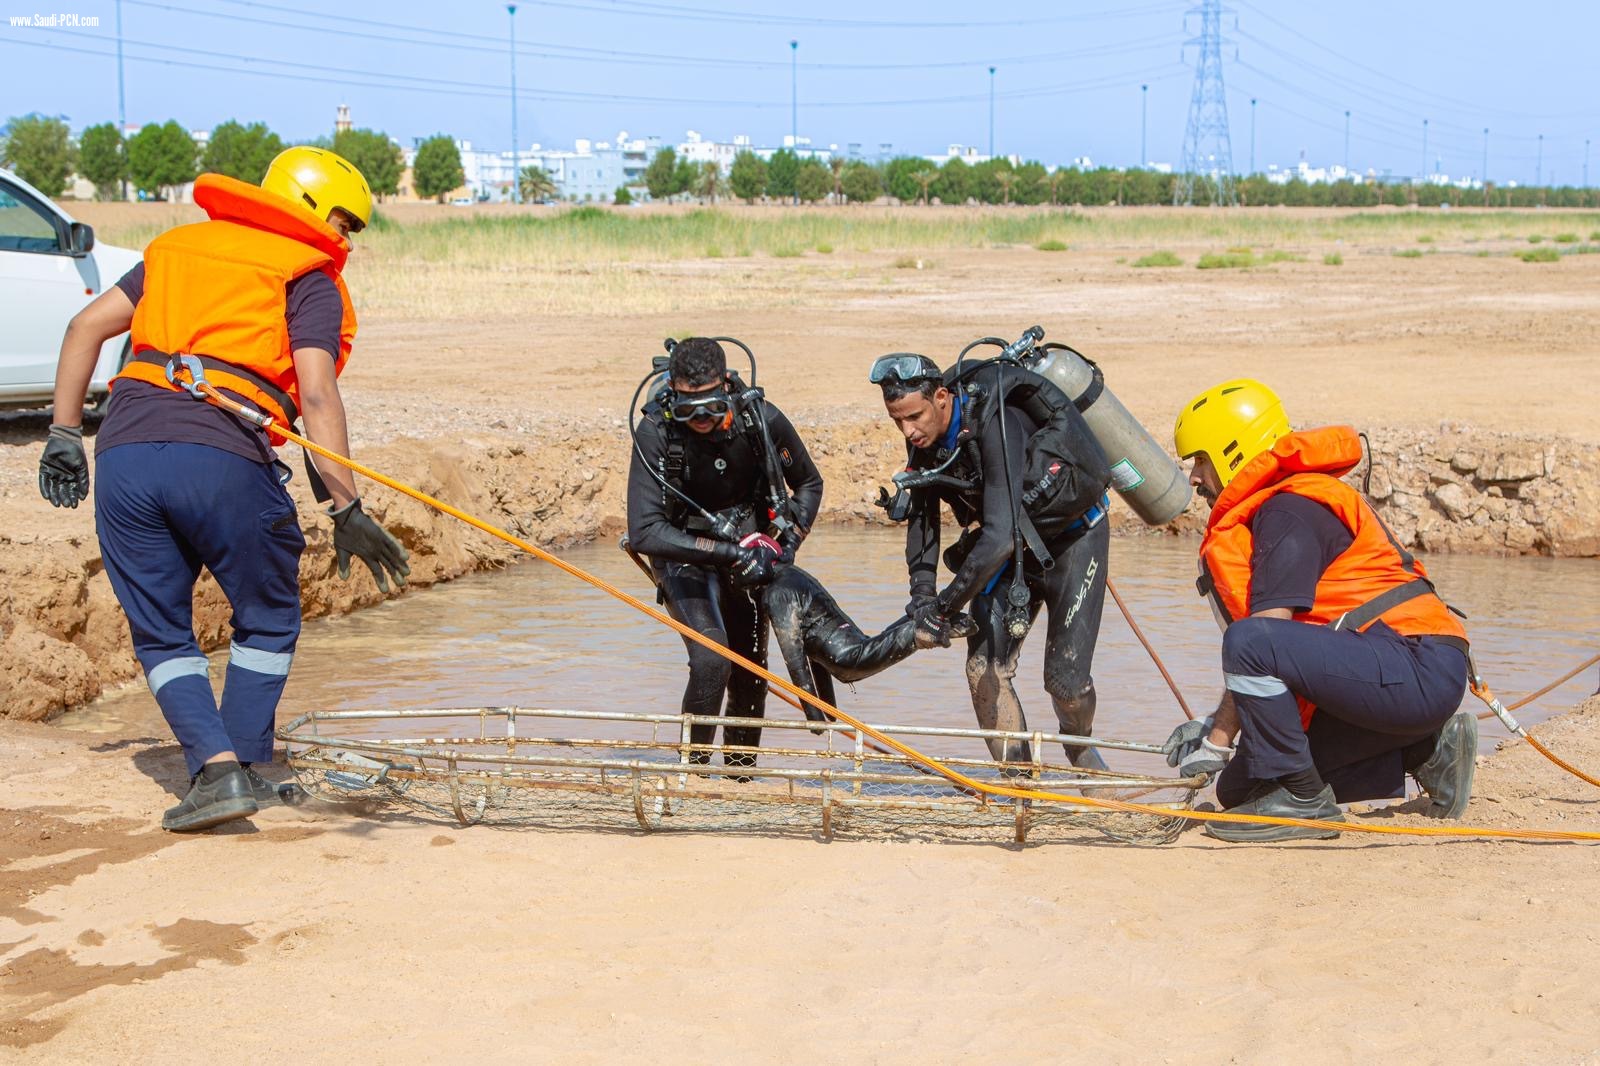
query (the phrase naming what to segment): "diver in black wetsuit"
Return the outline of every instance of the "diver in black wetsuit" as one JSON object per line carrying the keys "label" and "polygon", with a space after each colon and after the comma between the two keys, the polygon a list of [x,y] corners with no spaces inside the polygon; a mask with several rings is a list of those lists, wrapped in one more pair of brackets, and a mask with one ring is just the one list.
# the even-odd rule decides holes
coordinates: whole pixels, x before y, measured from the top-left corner
{"label": "diver in black wetsuit", "polygon": [[[1110,531],[1104,521],[1110,472],[1106,457],[1072,402],[1048,380],[1001,359],[944,372],[924,355],[897,353],[877,360],[869,379],[882,388],[886,411],[909,442],[902,501],[880,500],[893,517],[908,520],[906,553],[912,598],[907,610],[921,628],[937,627],[955,611],[969,609],[977,628],[968,645],[967,676],[978,723],[983,728],[1026,731],[1025,715],[1012,683],[1024,638],[1042,606],[1049,615],[1043,679],[1063,733],[1090,736],[1096,707],[1091,668],[1104,597]],[[942,592],[937,590],[941,501],[967,531],[943,556],[955,576]],[[994,758],[1025,762],[1030,756],[1026,742],[1007,747],[996,740],[989,745]],[[1095,749],[1069,746],[1066,752],[1075,766],[1104,767]]]}
{"label": "diver in black wetsuit", "polygon": [[[636,433],[628,485],[628,538],[631,549],[648,557],[666,609],[676,619],[758,664],[766,665],[766,615],[758,589],[772,579],[776,564],[791,562],[820,508],[823,480],[789,419],[728,373],[724,348],[712,338],[688,338],[673,346],[667,365],[668,384],[645,409]],[[722,712],[724,691],[728,717],[764,717],[765,682],[712,651],[686,639],[690,674],[681,705],[684,714],[715,716]],[[760,744],[759,728],[727,729],[726,744],[753,748]],[[692,744],[711,744],[716,728],[698,724],[691,729]],[[755,765],[754,753],[726,753],[725,765]],[[780,475],[791,494],[770,483]],[[695,761],[708,762],[709,753],[698,752]],[[776,541],[756,534],[776,532]]]}
{"label": "diver in black wetsuit", "polygon": [[[918,633],[915,620],[907,614],[870,638],[861,631],[816,578],[799,567],[781,567],[763,593],[774,635],[793,684],[835,706],[834,678],[849,683],[865,679],[910,656],[914,651],[944,644],[929,633]],[[967,615],[957,614],[949,620],[949,637],[968,637],[977,627]],[[802,708],[809,719],[822,720],[822,713],[808,704]]]}

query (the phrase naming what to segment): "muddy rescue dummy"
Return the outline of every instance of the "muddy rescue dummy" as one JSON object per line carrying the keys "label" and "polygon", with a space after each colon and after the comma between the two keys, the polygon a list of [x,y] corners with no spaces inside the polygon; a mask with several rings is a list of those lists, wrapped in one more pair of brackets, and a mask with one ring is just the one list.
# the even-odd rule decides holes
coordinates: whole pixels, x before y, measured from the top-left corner
{"label": "muddy rescue dummy", "polygon": [[[907,520],[906,556],[912,597],[908,609],[920,628],[949,640],[944,631],[954,612],[969,610],[977,628],[968,641],[967,676],[978,723],[982,728],[1024,731],[1027,723],[1013,681],[1024,640],[1042,606],[1048,615],[1043,678],[1063,733],[1089,737],[1095,717],[1095,692],[1091,671],[1105,591],[1109,530],[1105,522],[1109,468],[1104,453],[1071,401],[1047,380],[1022,368],[993,362],[944,372],[924,355],[897,353],[876,360],[868,379],[881,388],[886,411],[908,442],[907,472],[897,477],[902,495],[880,500],[894,518]],[[937,586],[942,501],[967,531],[943,555],[954,576],[942,591]],[[1030,759],[1028,743],[991,740],[992,757],[1019,763]],[[1070,745],[1065,749],[1074,766],[1105,768],[1095,749]]]}
{"label": "muddy rescue dummy", "polygon": [[[1220,772],[1216,791],[1221,805],[1240,814],[1343,821],[1339,803],[1402,796],[1407,772],[1428,796],[1426,815],[1459,818],[1468,803],[1477,747],[1476,718],[1458,710],[1468,684],[1467,638],[1460,621],[1436,593],[1422,564],[1399,544],[1361,493],[1339,479],[1359,464],[1363,449],[1354,428],[1333,426],[1293,432],[1276,394],[1255,380],[1233,380],[1203,392],[1182,409],[1174,429],[1177,454],[1194,460],[1190,481],[1212,506],[1201,555],[1200,592],[1209,598],[1223,628],[1222,665],[1226,691],[1214,716],[1181,725],[1167,741],[1168,762],[1187,774]],[[1229,841],[1336,837],[1336,830],[1307,827],[1217,823],[1206,832]]]}
{"label": "muddy rescue dummy", "polygon": [[[366,181],[345,159],[321,149],[297,146],[278,155],[258,187],[216,174],[200,175],[193,196],[210,220],[169,230],[150,243],[141,263],[71,320],[63,342],[55,386],[54,419],[40,466],[40,491],[53,505],[74,507],[89,494],[89,474],[80,425],[85,391],[102,342],[131,328],[131,359],[114,381],[108,410],[96,439],[96,527],[108,577],[129,622],[133,645],[151,690],[184,752],[191,784],[187,793],[162,819],[166,830],[194,831],[253,814],[262,806],[295,800],[295,790],[265,781],[251,766],[272,760],[274,718],[300,632],[299,562],[305,543],[286,484],[290,474],[272,448],[283,439],[184,391],[177,385],[198,370],[217,388],[288,427],[303,416],[307,437],[336,452],[349,455],[345,415],[337,381],[350,353],[357,322],[341,275],[350,247],[348,236],[369,222],[373,203]],[[315,492],[329,507],[340,574],[348,578],[350,557],[362,559],[384,592],[409,574],[406,551],[363,511],[351,473],[329,462],[316,469],[307,461]],[[233,632],[220,706],[191,623],[194,586],[202,567],[211,571],[231,605]]]}
{"label": "muddy rescue dummy", "polygon": [[[646,407],[636,433],[628,485],[628,542],[633,551],[647,556],[665,607],[680,622],[765,667],[768,623],[760,594],[778,565],[792,562],[821,505],[823,481],[797,432],[781,411],[729,372],[722,344],[710,338],[687,338],[673,345],[666,367],[667,380]],[[681,702],[681,713],[714,717],[722,714],[725,692],[727,717],[763,718],[766,682],[687,638],[689,677]],[[750,750],[760,745],[760,728],[736,727],[725,730],[725,744]],[[723,762],[731,766],[755,766],[754,751],[724,751]],[[692,725],[691,744],[708,745],[714,740],[715,726]],[[709,762],[710,751],[691,751],[695,762]]]}

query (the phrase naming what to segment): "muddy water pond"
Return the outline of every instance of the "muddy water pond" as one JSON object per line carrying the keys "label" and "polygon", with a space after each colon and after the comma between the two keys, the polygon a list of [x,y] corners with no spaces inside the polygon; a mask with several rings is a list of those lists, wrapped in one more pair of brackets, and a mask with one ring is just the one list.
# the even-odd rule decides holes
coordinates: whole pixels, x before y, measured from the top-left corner
{"label": "muddy water pond", "polygon": [[[308,623],[280,711],[280,722],[312,709],[351,710],[509,705],[659,713],[677,710],[686,672],[683,644],[676,634],[544,563],[530,562],[418,591],[354,615]],[[1425,560],[1441,589],[1465,612],[1482,669],[1501,695],[1518,695],[1553,679],[1593,652],[1600,632],[1600,561],[1444,556]],[[1196,541],[1161,537],[1113,538],[1110,563],[1112,579],[1197,712],[1210,708],[1220,691],[1218,629],[1194,589]],[[899,616],[906,599],[901,536],[887,529],[836,527],[818,530],[800,559],[866,631],[875,631]],[[1182,717],[1171,695],[1108,597],[1094,671],[1100,698],[1097,734],[1158,743]],[[840,694],[841,706],[868,721],[966,727],[974,724],[958,649],[927,651]],[[60,717],[58,725],[90,731],[168,736],[152,697],[136,683]],[[646,599],[653,595],[644,578],[612,541],[573,548],[564,558]],[[1027,644],[1016,681],[1033,728],[1055,729],[1041,677],[1042,628]],[[1534,723],[1595,690],[1592,669],[1520,715]],[[1487,751],[1504,732],[1487,722],[1482,734]],[[798,714],[769,697],[769,716]],[[212,657],[218,686],[226,654]]]}

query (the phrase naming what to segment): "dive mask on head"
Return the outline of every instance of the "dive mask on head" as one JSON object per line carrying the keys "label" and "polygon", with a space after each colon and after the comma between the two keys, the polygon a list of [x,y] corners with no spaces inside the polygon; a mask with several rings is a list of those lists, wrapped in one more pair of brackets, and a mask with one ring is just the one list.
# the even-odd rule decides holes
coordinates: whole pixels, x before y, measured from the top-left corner
{"label": "dive mask on head", "polygon": [[665,406],[673,421],[689,421],[700,418],[726,419],[732,409],[733,399],[721,384],[715,388],[703,392],[687,393],[672,391]]}
{"label": "dive mask on head", "polygon": [[869,382],[878,386],[891,379],[910,385],[928,381],[942,381],[942,373],[937,365],[928,357],[912,353],[892,353],[878,358],[874,363],[869,374]]}

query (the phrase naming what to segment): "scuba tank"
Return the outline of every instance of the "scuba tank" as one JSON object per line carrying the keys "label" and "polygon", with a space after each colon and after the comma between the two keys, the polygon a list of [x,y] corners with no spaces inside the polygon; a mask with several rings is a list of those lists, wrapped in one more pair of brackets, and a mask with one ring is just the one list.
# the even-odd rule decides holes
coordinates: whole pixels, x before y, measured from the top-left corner
{"label": "scuba tank", "polygon": [[[1065,344],[1052,343],[1032,348],[1020,357],[1020,365],[1053,382],[1078,408],[1090,430],[1110,461],[1111,485],[1147,525],[1160,526],[1175,520],[1187,507],[1193,492],[1181,467],[1158,444],[1109,389],[1098,366]],[[1042,330],[1036,326],[1032,329],[1042,338]]]}

